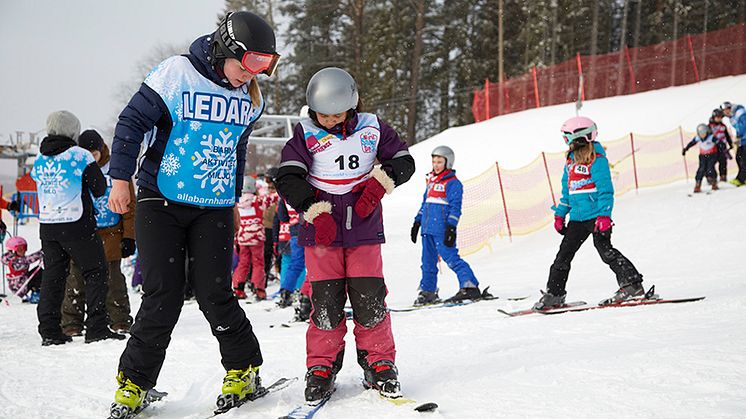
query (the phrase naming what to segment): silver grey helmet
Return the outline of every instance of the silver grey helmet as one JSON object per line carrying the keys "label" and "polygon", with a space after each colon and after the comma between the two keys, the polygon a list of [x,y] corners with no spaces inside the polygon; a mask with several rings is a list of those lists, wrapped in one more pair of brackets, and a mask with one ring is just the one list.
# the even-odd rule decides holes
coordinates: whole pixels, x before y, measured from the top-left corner
{"label": "silver grey helmet", "polygon": [[696,129],[697,133],[701,138],[705,138],[706,136],[710,135],[711,131],[710,127],[706,124],[699,124]]}
{"label": "silver grey helmet", "polygon": [[722,110],[731,109],[732,107],[732,103],[729,101],[725,101],[720,105],[720,109]]}
{"label": "silver grey helmet", "polygon": [[328,67],[319,71],[312,76],[307,86],[306,97],[307,103],[310,109],[319,113],[329,115],[338,114],[357,107],[359,97],[356,82],[350,74],[342,69],[334,67]]}
{"label": "silver grey helmet", "polygon": [[452,149],[446,146],[438,146],[431,152],[431,156],[439,156],[445,158],[446,162],[446,169],[452,170],[455,159],[455,155]]}

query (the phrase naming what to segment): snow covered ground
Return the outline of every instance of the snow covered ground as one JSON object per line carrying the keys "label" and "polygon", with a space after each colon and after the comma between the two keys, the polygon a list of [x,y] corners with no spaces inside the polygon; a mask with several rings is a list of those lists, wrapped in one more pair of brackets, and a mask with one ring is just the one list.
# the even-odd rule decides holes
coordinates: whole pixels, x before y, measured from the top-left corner
{"label": "snow covered ground", "polygon": [[[725,187],[714,194],[688,197],[692,184],[680,183],[623,195],[615,203],[613,243],[633,262],[663,297],[708,296],[704,301],[687,304],[601,310],[552,316],[504,317],[496,309],[519,309],[531,305],[538,297],[561,239],[551,227],[514,241],[496,240],[492,252],[482,251],[468,258],[482,284],[501,297],[529,295],[529,300],[513,302],[502,299],[463,307],[392,314],[398,352],[397,362],[405,395],[420,402],[435,401],[441,406],[436,413],[422,414],[381,401],[373,392],[363,392],[350,330],[344,368],[338,378],[338,390],[317,418],[383,417],[388,418],[562,417],[743,417],[746,410],[746,333],[746,283],[741,256],[746,225],[746,188]],[[0,418],[104,418],[113,399],[117,362],[125,342],[82,343],[81,338],[60,347],[40,347],[34,306],[23,305],[15,298],[0,304]],[[223,376],[217,344],[196,304],[187,304],[177,325],[157,387],[170,393],[165,401],[153,405],[142,417],[202,418],[211,413]],[[389,307],[408,306],[415,297],[419,278],[420,247],[409,242],[409,228],[422,192],[422,178],[431,148],[443,142],[433,140],[414,147],[420,169],[411,182],[384,200],[388,243],[384,247],[384,268],[389,290]],[[243,305],[262,344],[265,361],[261,374],[267,384],[280,377],[301,377],[305,371],[305,328],[270,328],[292,317],[291,309],[267,312],[270,303]],[[568,298],[596,302],[617,289],[612,273],[600,260],[590,242],[578,253],[568,284]],[[224,415],[228,418],[277,418],[302,401],[302,380],[287,389]],[[446,143],[457,149],[457,167],[481,171],[484,142],[464,136],[453,137]],[[701,110],[703,120],[721,98],[739,101],[745,97],[746,75],[701,83],[726,84],[732,87]],[[656,99],[661,115],[684,115],[686,85]],[[458,289],[454,274],[446,269],[440,278],[441,296],[449,296]],[[33,250],[39,248],[36,223],[20,228]],[[614,118],[637,111],[624,96],[619,101]],[[653,133],[673,128],[666,123],[654,129],[629,125],[628,130]],[[555,142],[558,123],[547,116],[537,128],[548,122]],[[133,311],[139,304],[139,296],[132,294]],[[501,118],[481,124],[501,124]],[[518,118],[530,111],[503,118]],[[609,103],[603,112],[615,111]]]}

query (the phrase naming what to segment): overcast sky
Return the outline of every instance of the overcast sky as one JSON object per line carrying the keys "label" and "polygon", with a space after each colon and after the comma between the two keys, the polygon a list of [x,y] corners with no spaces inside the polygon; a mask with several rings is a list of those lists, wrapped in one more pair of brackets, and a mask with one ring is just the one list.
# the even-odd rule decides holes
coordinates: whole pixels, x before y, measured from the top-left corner
{"label": "overcast sky", "polygon": [[118,86],[124,81],[130,80],[136,72],[136,63],[151,52],[158,44],[184,45],[200,35],[212,32],[215,28],[217,16],[223,12],[223,0],[131,0],[124,1],[103,0],[0,0],[0,117],[0,143],[8,142],[8,134],[17,130],[36,131],[44,128],[46,117],[51,111],[66,109],[78,115],[84,129],[91,127],[103,127],[122,110],[116,105],[115,94]]}

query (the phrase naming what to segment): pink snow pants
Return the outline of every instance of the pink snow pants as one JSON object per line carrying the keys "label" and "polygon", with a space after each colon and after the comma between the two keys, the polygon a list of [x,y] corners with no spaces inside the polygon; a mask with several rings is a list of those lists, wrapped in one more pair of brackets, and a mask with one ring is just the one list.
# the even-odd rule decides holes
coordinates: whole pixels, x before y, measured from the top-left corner
{"label": "pink snow pants", "polygon": [[394,362],[396,353],[390,317],[385,305],[386,288],[383,279],[381,250],[380,243],[349,248],[329,247],[305,247],[307,279],[311,286],[311,295],[312,307],[311,320],[307,333],[307,367],[318,366],[327,366],[337,371],[341,368],[345,344],[344,338],[347,328],[344,309],[348,295],[353,309],[354,332],[358,355],[358,361],[364,368],[378,361],[387,360]]}
{"label": "pink snow pants", "polygon": [[234,289],[239,288],[240,284],[245,283],[249,270],[252,270],[251,282],[253,283],[255,289],[265,289],[266,285],[264,282],[264,243],[260,243],[252,246],[239,246],[239,261],[232,278],[232,285]]}

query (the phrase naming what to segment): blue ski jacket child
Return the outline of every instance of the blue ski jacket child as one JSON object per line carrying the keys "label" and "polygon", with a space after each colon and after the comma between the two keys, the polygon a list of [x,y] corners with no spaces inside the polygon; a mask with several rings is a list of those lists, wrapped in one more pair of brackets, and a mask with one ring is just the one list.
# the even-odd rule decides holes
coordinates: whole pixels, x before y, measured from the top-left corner
{"label": "blue ski jacket child", "polygon": [[746,145],[746,110],[743,105],[738,105],[734,104],[732,107],[732,115],[729,119],[731,124],[735,130],[739,146]]}
{"label": "blue ski jacket child", "polygon": [[562,194],[559,204],[552,207],[556,216],[563,217],[569,214],[570,221],[585,221],[594,219],[600,216],[606,216],[611,217],[614,201],[614,190],[611,178],[609,164],[602,146],[597,142],[592,142],[597,157],[589,164],[577,164],[574,159],[573,151],[568,154],[562,177]]}
{"label": "blue ski jacket child", "polygon": [[457,226],[461,215],[463,189],[463,185],[456,177],[455,170],[446,170],[437,175],[432,174],[428,177],[426,189],[420,209],[414,219],[421,224],[421,235],[427,234],[441,237],[445,235],[446,225]]}

